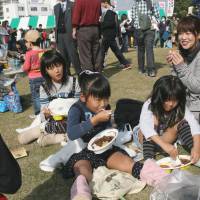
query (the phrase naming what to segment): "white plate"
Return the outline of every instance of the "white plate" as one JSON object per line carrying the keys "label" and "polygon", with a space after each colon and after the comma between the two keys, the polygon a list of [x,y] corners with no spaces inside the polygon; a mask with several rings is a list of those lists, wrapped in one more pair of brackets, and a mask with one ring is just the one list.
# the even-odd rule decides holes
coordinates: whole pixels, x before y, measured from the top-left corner
{"label": "white plate", "polygon": [[[157,161],[157,164],[160,165],[167,165],[170,167],[161,167],[164,169],[176,169],[181,168],[187,166],[191,164],[191,162],[187,163],[188,164],[183,164],[176,166],[173,165],[173,162],[171,157],[166,157],[164,158],[163,158]],[[190,160],[190,156],[188,155],[179,155],[179,159],[185,159]]]}
{"label": "white plate", "polygon": [[[111,148],[118,134],[118,130],[116,129],[107,129],[99,133],[89,141],[88,145],[88,149],[91,151],[93,151],[97,154],[100,154]],[[105,145],[101,147],[94,144],[95,140],[102,138],[104,136],[113,136],[113,138],[110,142]]]}

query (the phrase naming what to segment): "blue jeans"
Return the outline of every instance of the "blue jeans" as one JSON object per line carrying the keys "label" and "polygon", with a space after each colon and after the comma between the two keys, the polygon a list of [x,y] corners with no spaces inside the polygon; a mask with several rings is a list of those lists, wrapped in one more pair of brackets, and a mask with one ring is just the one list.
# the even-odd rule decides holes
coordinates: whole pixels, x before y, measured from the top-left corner
{"label": "blue jeans", "polygon": [[126,33],[124,34],[122,34],[122,44],[121,51],[122,53],[127,52],[128,52],[128,34]]}
{"label": "blue jeans", "polygon": [[31,95],[32,95],[32,101],[34,109],[35,116],[36,115],[40,113],[40,87],[44,80],[41,76],[40,78],[36,78],[32,79],[29,80]]}

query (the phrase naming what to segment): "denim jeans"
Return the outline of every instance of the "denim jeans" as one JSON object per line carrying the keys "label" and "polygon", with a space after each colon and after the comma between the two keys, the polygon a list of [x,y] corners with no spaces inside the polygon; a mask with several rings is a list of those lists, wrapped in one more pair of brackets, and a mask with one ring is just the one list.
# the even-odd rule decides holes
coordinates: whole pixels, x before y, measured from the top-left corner
{"label": "denim jeans", "polygon": [[40,112],[40,87],[44,80],[42,77],[37,78],[31,79],[29,81],[31,94],[32,96],[32,101],[35,115],[39,114]]}
{"label": "denim jeans", "polygon": [[126,33],[124,34],[122,34],[122,44],[121,51],[122,53],[127,52],[128,52],[128,34]]}
{"label": "denim jeans", "polygon": [[145,63],[145,51],[146,51],[147,69],[148,72],[153,71],[155,71],[154,58],[154,53],[153,48],[155,35],[155,31],[153,30],[145,30],[147,31],[138,30],[138,60],[139,70],[143,72],[145,71],[144,67]]}

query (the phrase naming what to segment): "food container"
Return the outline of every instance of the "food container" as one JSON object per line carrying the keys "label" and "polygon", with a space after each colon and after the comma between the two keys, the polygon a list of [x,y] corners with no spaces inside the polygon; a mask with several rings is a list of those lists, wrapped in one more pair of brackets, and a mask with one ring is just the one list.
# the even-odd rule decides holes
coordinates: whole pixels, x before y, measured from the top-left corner
{"label": "food container", "polygon": [[166,164],[166,167],[162,167],[165,171],[167,173],[171,173],[172,170],[175,169],[187,170],[190,166],[191,165],[190,156],[188,155],[179,155],[179,159],[182,160],[186,160],[190,161],[186,163],[182,163],[181,165],[173,165],[172,160],[170,157],[166,157],[161,159],[157,161],[157,164],[161,166],[165,166]]}
{"label": "food container", "polygon": [[[89,150],[94,152],[96,154],[100,154],[106,151],[111,148],[114,143],[116,139],[118,134],[118,130],[116,129],[107,129],[103,131],[98,134],[90,140],[88,144],[88,148]],[[96,141],[101,138],[105,136],[109,136],[113,137],[111,141],[107,142],[105,145],[101,146],[96,145],[95,142]]]}

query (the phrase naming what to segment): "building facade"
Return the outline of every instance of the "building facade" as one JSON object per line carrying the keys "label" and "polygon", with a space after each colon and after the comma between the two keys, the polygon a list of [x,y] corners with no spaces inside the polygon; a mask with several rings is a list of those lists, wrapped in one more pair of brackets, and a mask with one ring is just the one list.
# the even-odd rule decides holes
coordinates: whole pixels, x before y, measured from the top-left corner
{"label": "building facade", "polygon": [[2,2],[3,8],[3,18],[6,19],[21,17],[32,16],[45,16],[52,15],[53,13],[52,9],[51,2],[50,0],[12,0],[8,2],[7,0]]}

